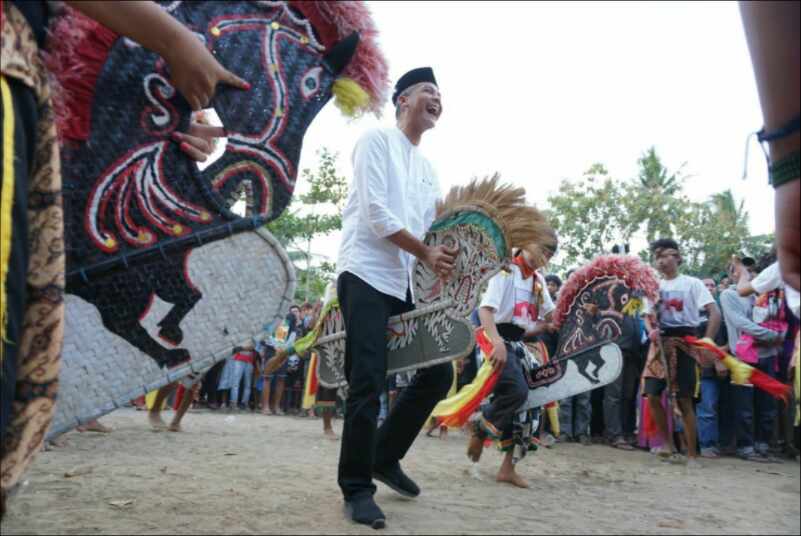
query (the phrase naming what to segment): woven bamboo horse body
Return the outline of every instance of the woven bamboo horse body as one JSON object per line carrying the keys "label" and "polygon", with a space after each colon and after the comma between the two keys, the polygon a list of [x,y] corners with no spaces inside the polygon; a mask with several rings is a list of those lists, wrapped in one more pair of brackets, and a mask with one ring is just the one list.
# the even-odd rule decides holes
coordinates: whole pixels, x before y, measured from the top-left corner
{"label": "woven bamboo horse body", "polygon": [[[282,213],[292,196],[304,133],[321,108],[335,95],[344,112],[380,111],[388,88],[387,65],[375,43],[376,30],[363,2],[162,2],[162,7],[204,41],[221,64],[253,85],[248,92],[221,86],[211,103],[229,133],[225,155],[201,172],[170,139],[172,131],[186,131],[191,113],[187,104],[170,84],[163,59],[72,11],[57,22],[49,64],[61,87],[65,105],[58,116],[59,131],[64,141],[62,153],[67,257],[66,323],[59,401],[51,435],[109,412],[138,396],[194,372],[201,372],[230,355],[232,348],[261,333],[264,325],[283,316],[291,303],[295,284],[294,272],[283,248],[262,226]],[[248,214],[242,219],[228,208],[240,193],[248,193]]]}
{"label": "woven bamboo horse body", "polygon": [[[309,20],[284,2],[172,2],[166,5],[171,14],[205,41],[220,62],[253,84],[249,92],[221,87],[212,103],[229,134],[226,154],[202,172],[170,140],[170,132],[187,129],[190,110],[168,81],[165,64],[159,57],[125,38],[118,39],[100,26],[88,33],[82,46],[97,48],[108,55],[98,71],[89,116],[91,124],[86,138],[66,144],[63,152],[67,255],[67,289],[98,307],[105,327],[133,344],[163,367],[183,363],[191,357],[185,349],[165,347],[148,334],[139,321],[155,295],[174,306],[159,323],[159,337],[175,346],[183,340],[181,321],[202,297],[185,272],[185,263],[191,248],[259,227],[278,216],[289,203],[294,188],[303,135],[311,121],[331,97],[332,85],[357,48],[358,33],[325,50]],[[250,195],[249,218],[240,218],[229,211],[229,200],[245,188]],[[67,127],[74,137],[83,137],[79,119],[72,118]]]}
{"label": "woven bamboo horse body", "polygon": [[[452,278],[445,284],[422,262],[415,263],[413,283],[416,300],[416,310],[390,319],[388,327],[388,374],[430,366],[464,357],[474,348],[474,333],[469,317],[478,304],[483,285],[510,260],[513,248],[533,243],[546,244],[551,240],[550,229],[542,214],[525,202],[525,190],[502,184],[497,175],[489,179],[475,180],[466,186],[453,188],[437,208],[437,217],[423,241],[430,246],[445,245],[459,249]],[[344,373],[345,337],[344,327],[339,309],[334,306],[322,320],[320,337],[312,347],[319,355],[318,374],[319,382],[328,388],[346,385]]]}

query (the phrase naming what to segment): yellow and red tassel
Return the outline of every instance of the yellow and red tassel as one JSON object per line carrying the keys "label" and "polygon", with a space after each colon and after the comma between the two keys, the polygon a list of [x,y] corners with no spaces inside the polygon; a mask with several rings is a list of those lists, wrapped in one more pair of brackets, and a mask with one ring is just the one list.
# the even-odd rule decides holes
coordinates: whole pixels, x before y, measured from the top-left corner
{"label": "yellow and red tassel", "polygon": [[709,339],[700,339],[690,336],[684,336],[684,341],[693,346],[710,352],[727,367],[732,376],[732,382],[739,385],[750,384],[777,399],[782,400],[786,405],[790,401],[791,387],[780,382],[759,370],[739,360],[722,350]]}
{"label": "yellow and red tassel", "polygon": [[318,354],[316,352],[312,352],[306,378],[304,384],[304,391],[302,403],[302,409],[307,410],[313,407],[316,401],[316,397],[319,383],[317,373]]}
{"label": "yellow and red tassel", "polygon": [[460,390],[457,394],[442,401],[435,407],[432,416],[436,421],[438,426],[445,426],[457,428],[463,426],[478,408],[481,402],[492,393],[500,375],[500,371],[494,369],[489,359],[494,351],[493,345],[482,329],[477,329],[476,334],[477,343],[484,357],[484,360],[474,380]]}

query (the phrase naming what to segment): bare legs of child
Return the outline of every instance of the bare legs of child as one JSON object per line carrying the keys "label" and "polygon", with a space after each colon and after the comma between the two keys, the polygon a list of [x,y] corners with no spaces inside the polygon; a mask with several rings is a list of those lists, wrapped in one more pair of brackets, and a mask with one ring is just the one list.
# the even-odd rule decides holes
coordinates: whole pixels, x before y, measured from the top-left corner
{"label": "bare legs of child", "polygon": [[324,430],[323,431],[324,435],[329,439],[337,441],[338,437],[333,428],[332,422],[333,420],[333,409],[325,409],[322,414]]}
{"label": "bare legs of child", "polygon": [[174,432],[181,432],[181,421],[191,405],[196,392],[199,387],[199,382],[195,383],[192,387],[186,390],[170,424],[168,425],[161,419],[161,409],[164,402],[177,387],[179,383],[175,382],[159,389],[157,393],[152,407],[149,411],[148,416],[151,425],[154,430],[159,431],[166,430]]}
{"label": "bare legs of child", "polygon": [[[520,488],[529,488],[529,483],[516,472],[513,457],[513,449],[509,449],[505,454],[500,468],[496,476],[496,481],[502,483],[508,483]],[[484,444],[484,440],[479,434],[473,434],[469,440],[467,453],[469,458],[475,463],[478,463],[483,452]]]}
{"label": "bare legs of child", "polygon": [[529,483],[516,472],[513,457],[513,448],[506,452],[495,481],[499,482],[508,483],[520,488],[529,488]]}

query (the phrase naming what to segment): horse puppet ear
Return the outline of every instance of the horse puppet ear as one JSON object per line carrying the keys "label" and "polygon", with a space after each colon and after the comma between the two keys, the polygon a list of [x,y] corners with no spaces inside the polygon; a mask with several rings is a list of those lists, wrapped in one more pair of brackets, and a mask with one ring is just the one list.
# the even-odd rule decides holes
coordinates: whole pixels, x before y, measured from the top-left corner
{"label": "horse puppet ear", "polygon": [[352,32],[349,36],[332,46],[330,50],[324,55],[324,64],[330,71],[333,75],[338,76],[351,60],[355,53],[359,43],[360,37],[358,32]]}

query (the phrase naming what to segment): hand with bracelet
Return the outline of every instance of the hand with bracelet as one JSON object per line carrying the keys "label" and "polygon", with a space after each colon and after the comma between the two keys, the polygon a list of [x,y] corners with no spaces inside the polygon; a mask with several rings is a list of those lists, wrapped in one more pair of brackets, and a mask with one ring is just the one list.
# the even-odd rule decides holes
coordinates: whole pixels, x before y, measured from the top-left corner
{"label": "hand with bracelet", "polygon": [[801,88],[801,2],[754,2],[740,1],[740,9],[760,100],[765,126],[758,134],[760,141],[769,144],[769,179],[775,190],[775,222],[776,244],[783,281],[796,290],[801,290],[801,222],[799,206],[801,199],[801,107],[799,100]]}

